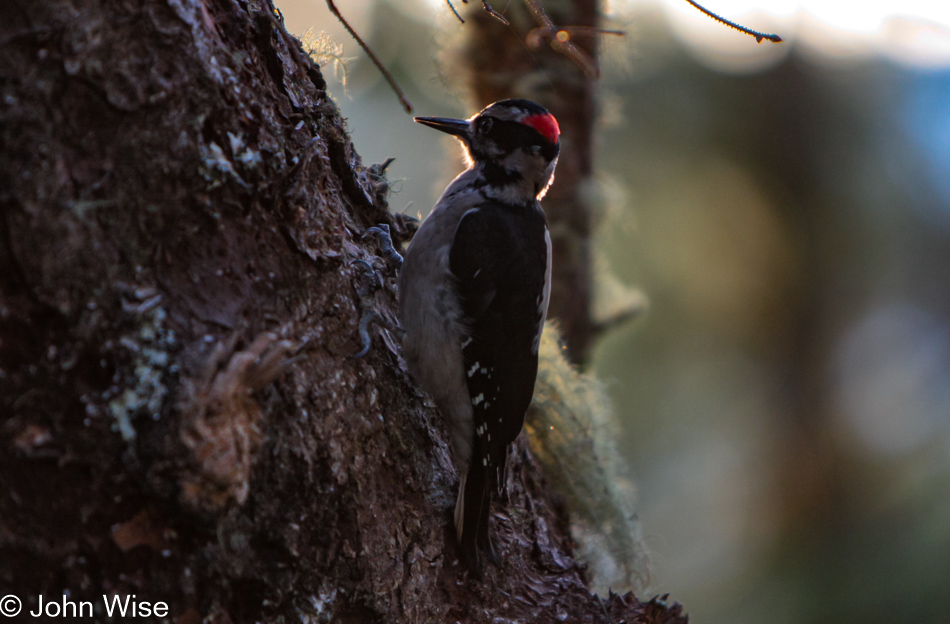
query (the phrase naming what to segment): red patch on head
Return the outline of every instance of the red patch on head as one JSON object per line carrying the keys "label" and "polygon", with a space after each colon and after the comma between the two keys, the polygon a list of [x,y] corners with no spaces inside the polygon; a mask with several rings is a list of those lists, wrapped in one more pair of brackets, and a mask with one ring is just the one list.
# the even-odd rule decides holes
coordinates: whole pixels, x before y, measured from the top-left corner
{"label": "red patch on head", "polygon": [[521,120],[523,124],[533,128],[543,135],[547,140],[553,144],[557,143],[559,139],[559,126],[554,116],[548,113],[542,113],[529,116]]}

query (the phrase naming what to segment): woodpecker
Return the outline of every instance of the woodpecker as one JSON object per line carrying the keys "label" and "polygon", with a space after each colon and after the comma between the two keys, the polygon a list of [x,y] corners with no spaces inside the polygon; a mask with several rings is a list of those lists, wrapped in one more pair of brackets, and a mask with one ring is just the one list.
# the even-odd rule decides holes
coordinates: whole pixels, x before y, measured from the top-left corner
{"label": "woodpecker", "polygon": [[481,552],[496,566],[501,562],[489,536],[489,510],[493,490],[502,486],[508,448],[520,432],[533,393],[538,367],[538,351],[550,296],[552,246],[540,201],[552,182],[559,149],[559,128],[554,116],[536,103],[521,99],[497,101],[467,120],[417,116],[414,121],[457,137],[463,146],[469,167],[448,186],[412,240],[399,276],[399,320],[404,333],[404,350],[411,375],[433,399],[446,421],[454,456],[461,476],[454,520],[464,563],[477,576],[481,570]]}

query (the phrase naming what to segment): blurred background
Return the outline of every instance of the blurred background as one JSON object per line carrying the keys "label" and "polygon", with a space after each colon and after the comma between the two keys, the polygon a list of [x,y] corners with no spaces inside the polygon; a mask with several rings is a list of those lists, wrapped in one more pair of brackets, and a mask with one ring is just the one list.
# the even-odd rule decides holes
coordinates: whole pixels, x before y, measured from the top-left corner
{"label": "blurred background", "polygon": [[[654,562],[649,594],[669,592],[698,624],[887,622],[944,623],[950,621],[950,3],[945,0],[708,0],[706,7],[758,31],[781,34],[785,44],[760,43],[709,20],[682,0],[616,0],[605,6],[606,27],[626,30],[627,37],[603,39],[597,166],[600,224],[596,248],[615,275],[646,293],[650,310],[641,318],[601,338],[591,366],[608,386],[623,433],[618,443],[637,480],[644,537]],[[365,164],[396,158],[389,170],[392,209],[424,214],[461,165],[453,142],[414,124],[356,43],[318,0],[277,0],[291,33],[328,32],[323,69]],[[470,116],[457,59],[449,51],[463,29],[442,0],[339,0],[336,5],[386,64],[421,115]],[[500,12],[510,0],[493,2]]]}

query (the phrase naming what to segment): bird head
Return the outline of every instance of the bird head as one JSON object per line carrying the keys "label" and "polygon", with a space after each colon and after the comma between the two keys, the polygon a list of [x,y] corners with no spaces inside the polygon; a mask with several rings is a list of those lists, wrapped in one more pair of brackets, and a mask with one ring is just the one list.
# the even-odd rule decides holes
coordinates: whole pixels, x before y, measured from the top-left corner
{"label": "bird head", "polygon": [[482,180],[486,194],[513,201],[522,201],[527,198],[540,199],[551,184],[559,150],[559,129],[556,119],[542,106],[524,99],[507,99],[493,103],[468,120],[431,117],[416,117],[414,121],[455,136],[462,142],[472,168],[477,170]]}

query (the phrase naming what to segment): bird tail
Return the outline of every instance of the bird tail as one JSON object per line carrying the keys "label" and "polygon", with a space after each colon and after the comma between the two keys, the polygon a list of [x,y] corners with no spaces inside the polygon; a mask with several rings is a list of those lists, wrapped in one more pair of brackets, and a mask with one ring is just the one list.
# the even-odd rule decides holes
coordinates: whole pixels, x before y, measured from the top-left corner
{"label": "bird tail", "polygon": [[489,522],[491,495],[493,484],[494,469],[474,462],[462,476],[455,511],[455,522],[457,537],[462,553],[462,559],[468,569],[478,577],[481,573],[481,557],[483,552],[494,566],[500,565],[501,560],[492,543],[489,531]]}

